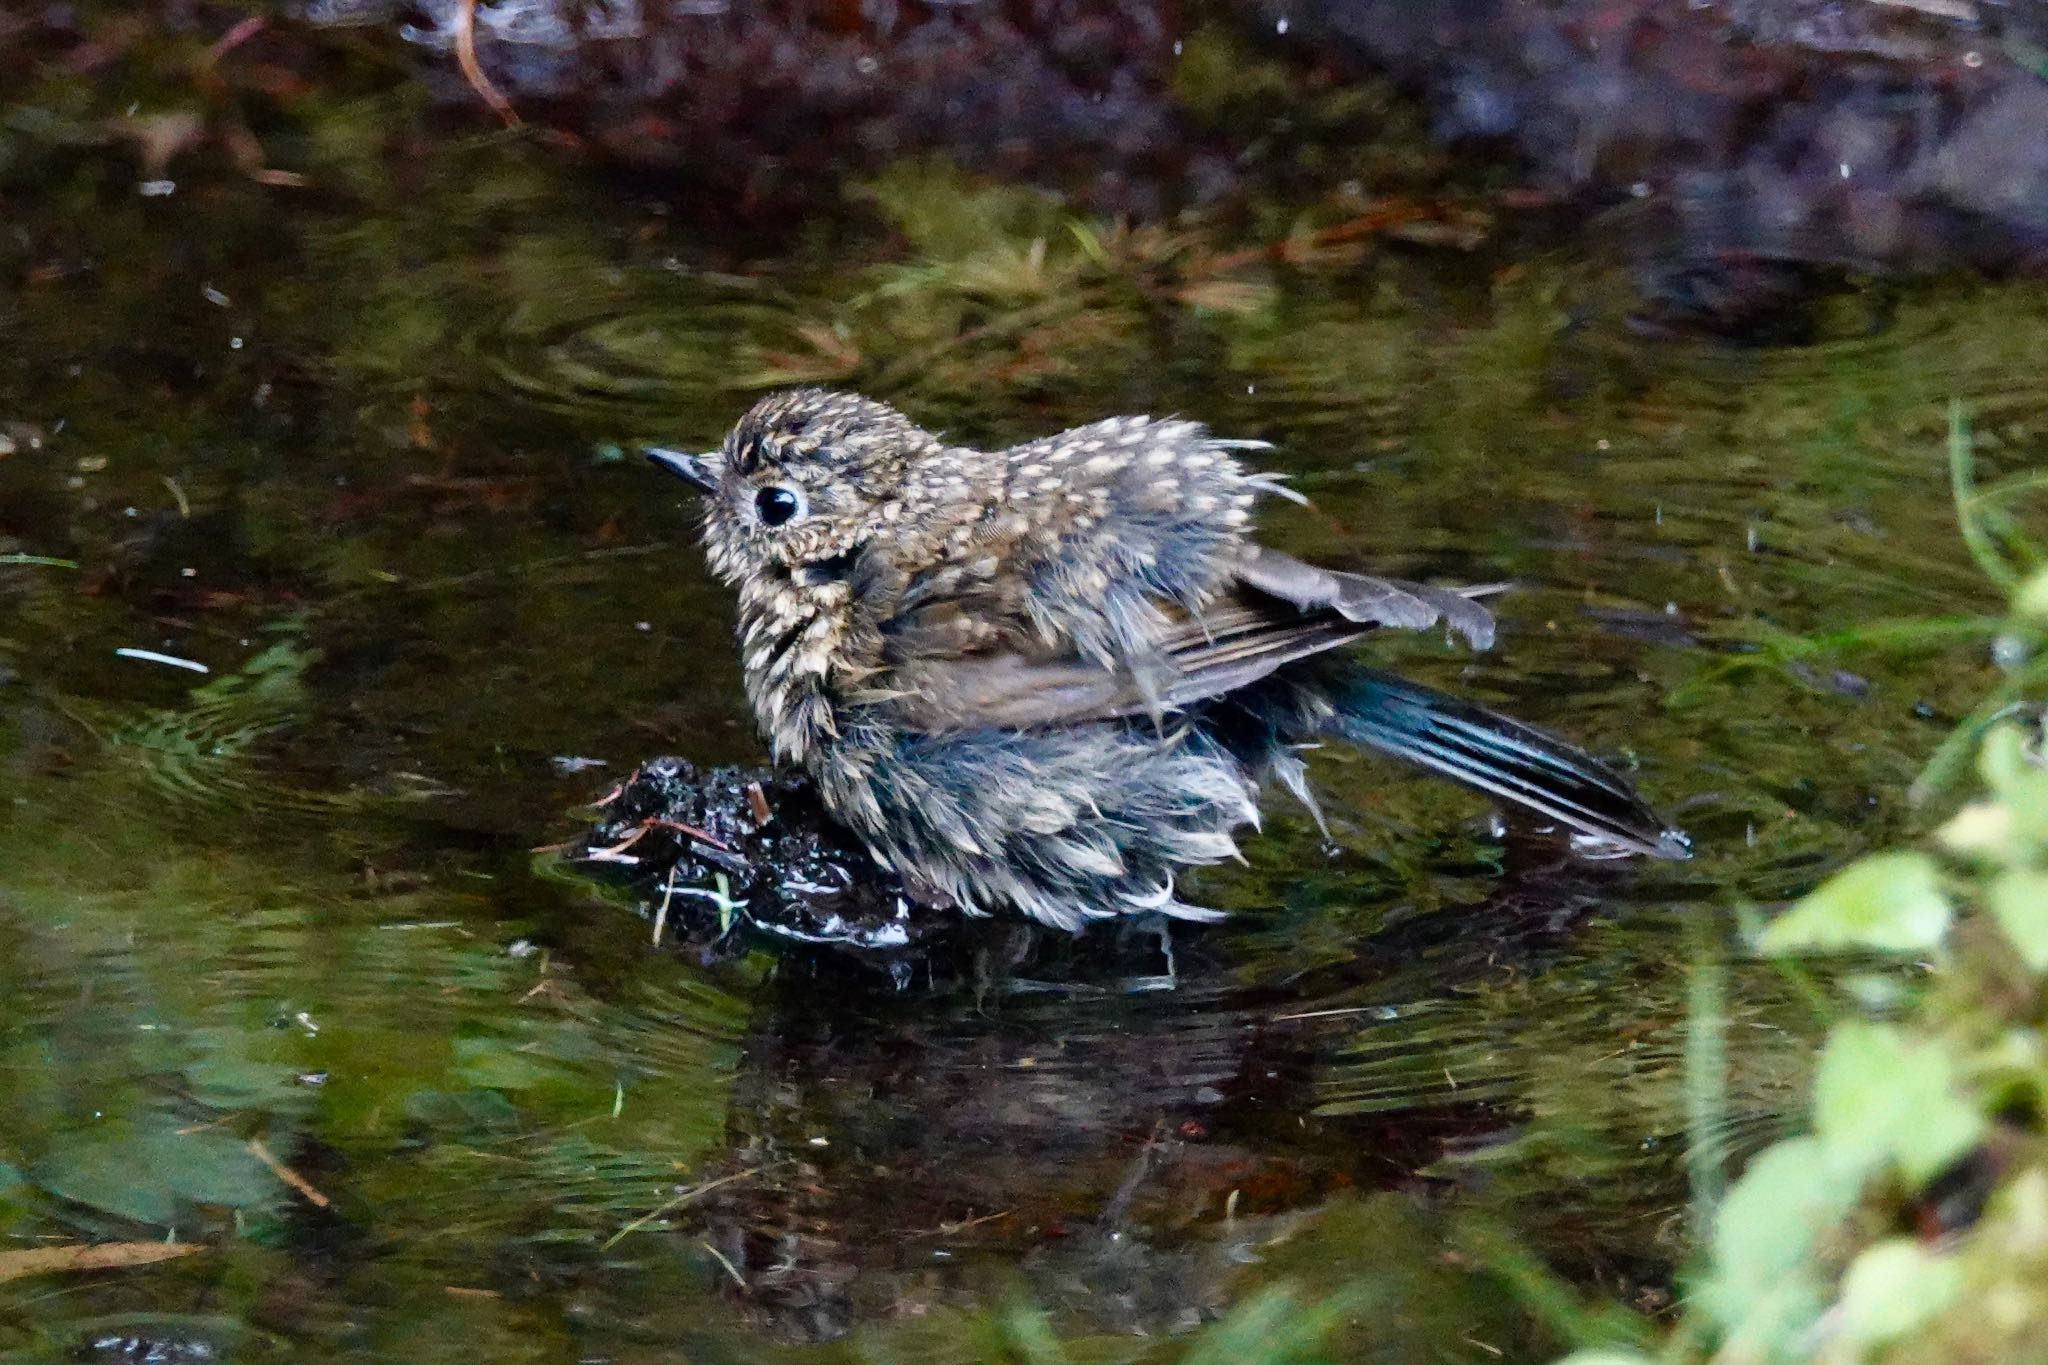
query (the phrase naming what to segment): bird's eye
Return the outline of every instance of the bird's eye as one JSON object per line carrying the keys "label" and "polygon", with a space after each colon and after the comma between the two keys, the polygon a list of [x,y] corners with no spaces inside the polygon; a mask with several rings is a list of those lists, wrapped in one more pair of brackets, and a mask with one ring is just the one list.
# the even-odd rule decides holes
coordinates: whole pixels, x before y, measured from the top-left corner
{"label": "bird's eye", "polygon": [[792,520],[801,514],[804,508],[803,496],[798,490],[784,486],[771,486],[762,489],[756,494],[755,505],[760,521],[768,527],[778,527]]}

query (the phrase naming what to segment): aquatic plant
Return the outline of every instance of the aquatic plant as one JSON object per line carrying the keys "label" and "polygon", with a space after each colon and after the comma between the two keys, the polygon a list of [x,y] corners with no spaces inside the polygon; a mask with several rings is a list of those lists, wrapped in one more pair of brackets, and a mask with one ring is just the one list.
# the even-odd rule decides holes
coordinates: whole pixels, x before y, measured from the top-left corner
{"label": "aquatic plant", "polygon": [[1570,1357],[1574,1365],[1710,1359],[1720,1365],[1791,1361],[2022,1359],[2048,1330],[2048,1080],[2048,766],[2042,723],[2048,672],[2048,579],[2041,548],[2006,509],[2045,483],[2025,474],[1979,490],[1972,479],[1970,431],[1957,410],[1948,443],[1964,538],[1984,575],[2010,593],[2010,610],[1992,646],[2003,679],[1937,752],[1916,788],[1924,800],[1953,808],[1928,838],[1858,859],[1754,933],[1754,947],[1802,981],[1807,959],[1844,961],[1849,1008],[1830,1027],[1811,1086],[1805,1131],[1773,1144],[1753,1160],[1723,1198],[1704,1190],[1708,1242],[1683,1321],[1657,1356],[1594,1348]]}

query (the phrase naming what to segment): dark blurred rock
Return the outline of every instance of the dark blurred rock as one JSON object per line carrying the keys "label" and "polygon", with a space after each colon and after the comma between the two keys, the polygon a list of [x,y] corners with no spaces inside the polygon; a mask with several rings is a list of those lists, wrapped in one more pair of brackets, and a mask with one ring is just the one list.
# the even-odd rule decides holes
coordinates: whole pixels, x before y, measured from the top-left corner
{"label": "dark blurred rock", "polygon": [[[688,193],[740,213],[808,199],[844,171],[935,148],[990,174],[1052,183],[1097,208],[1152,217],[1259,172],[1246,156],[1286,120],[1284,107],[1257,125],[1220,130],[1190,116],[1173,88],[1182,39],[1206,22],[1238,22],[1318,89],[1332,69],[1357,79],[1386,71],[1415,86],[1445,139],[1501,142],[1551,191],[1655,197],[1668,212],[1675,253],[1693,262],[1747,257],[1889,269],[2036,266],[2048,259],[2048,87],[2041,78],[2048,5],[1947,0],[1745,0],[1709,5],[1687,0],[1230,0],[1208,11],[1145,0],[608,0],[522,0],[477,6],[479,56],[492,81],[532,116],[577,134],[618,163],[662,174]],[[445,55],[455,46],[455,0],[405,7],[386,0],[312,0],[313,20],[394,25],[416,45]]]}
{"label": "dark blurred rock", "polygon": [[[1204,145],[1169,99],[1176,25],[1171,11],[1154,0],[1007,0],[1003,3],[906,0],[525,0],[477,6],[475,28],[479,65],[525,118],[571,133],[610,164],[660,178],[707,215],[756,218],[836,200],[839,179],[907,155],[940,149],[989,174],[1054,183],[1107,210],[1154,216],[1170,207],[1171,187],[1204,179],[1203,162],[1228,155],[1227,139]],[[379,0],[312,0],[303,10],[314,23],[384,26],[443,59],[433,77],[443,96],[483,107],[456,70],[458,6],[451,0],[409,5]]]}
{"label": "dark blurred rock", "polygon": [[[216,101],[239,80],[289,113],[293,92],[364,71],[328,58],[367,45],[406,55],[411,69],[464,125],[513,116],[662,196],[697,224],[729,224],[757,249],[843,204],[842,184],[908,156],[940,152],[979,174],[1046,185],[1088,211],[1156,220],[1218,201],[1428,192],[1488,161],[1467,155],[1442,163],[1408,149],[1377,163],[1358,150],[1389,137],[1392,88],[1404,87],[1445,144],[1486,147],[1533,181],[1518,199],[1599,208],[1640,199],[1651,299],[1736,334],[1751,311],[1778,318],[1786,262],[1861,272],[2038,268],[2048,261],[2048,10],[2044,0],[1271,0],[483,0],[473,5],[475,70],[463,70],[459,0],[295,0],[253,19],[247,6],[179,0],[132,8],[0,3],[0,83],[58,71],[114,87],[121,65],[177,48]],[[223,128],[245,162],[254,144],[229,118]]]}
{"label": "dark blurred rock", "polygon": [[2005,4],[1950,0],[1751,0],[1707,5],[1688,0],[1461,0],[1423,6],[1398,0],[1252,0],[1264,13],[1292,15],[1292,30],[1349,56],[1358,71],[1390,70],[1415,86],[1431,104],[1442,137],[1499,141],[1526,158],[1538,182],[1555,192],[1630,193],[1657,201],[1669,216],[1669,240],[1689,259],[1824,262],[1874,269],[1927,270],[1956,265],[2039,268],[2048,258],[2048,89],[2040,75],[2048,37],[2048,7],[2033,0]]}

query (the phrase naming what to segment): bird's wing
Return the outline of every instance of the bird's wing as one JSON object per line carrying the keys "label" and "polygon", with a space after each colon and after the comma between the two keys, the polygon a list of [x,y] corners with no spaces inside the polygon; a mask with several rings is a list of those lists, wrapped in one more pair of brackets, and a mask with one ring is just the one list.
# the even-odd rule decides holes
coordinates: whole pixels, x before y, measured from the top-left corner
{"label": "bird's wing", "polygon": [[1049,652],[1029,629],[991,630],[989,620],[970,608],[956,607],[919,630],[950,623],[955,643],[963,641],[970,621],[987,647],[961,651],[920,649],[891,669],[885,701],[897,723],[928,732],[992,725],[1016,728],[1161,713],[1235,691],[1296,660],[1348,643],[1379,626],[1417,629],[1442,622],[1482,649],[1492,640],[1492,614],[1472,598],[1494,589],[1453,590],[1319,569],[1273,551],[1254,549],[1233,584],[1197,614],[1165,605],[1136,665],[1112,668],[1070,649]]}
{"label": "bird's wing", "polygon": [[1265,547],[1250,544],[1236,574],[1238,583],[1309,614],[1324,610],[1365,627],[1425,629],[1440,623],[1463,638],[1475,649],[1489,649],[1494,639],[1494,618],[1477,599],[1503,590],[1505,584],[1452,589],[1321,568]]}
{"label": "bird's wing", "polygon": [[1271,479],[1246,472],[1231,452],[1245,443],[1216,439],[1199,423],[1125,416],[1080,427],[1003,451],[1005,495],[989,515],[1004,578],[1014,586],[1019,612],[1050,649],[1066,649],[1109,668],[1146,666],[1157,636],[1171,627],[1173,609],[1202,610],[1226,584],[1240,555],[1254,500],[1278,487]]}

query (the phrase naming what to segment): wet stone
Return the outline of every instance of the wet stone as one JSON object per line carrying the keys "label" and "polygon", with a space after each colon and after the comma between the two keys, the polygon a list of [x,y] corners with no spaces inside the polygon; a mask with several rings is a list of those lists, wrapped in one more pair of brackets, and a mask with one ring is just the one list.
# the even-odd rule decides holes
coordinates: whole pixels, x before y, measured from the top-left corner
{"label": "wet stone", "polygon": [[657,940],[716,957],[767,941],[824,946],[885,960],[910,954],[938,935],[952,916],[950,909],[914,897],[826,814],[807,780],[763,768],[723,767],[705,770],[677,756],[647,761],[601,803],[598,821],[563,856],[582,874],[632,891],[639,911],[657,923]]}

